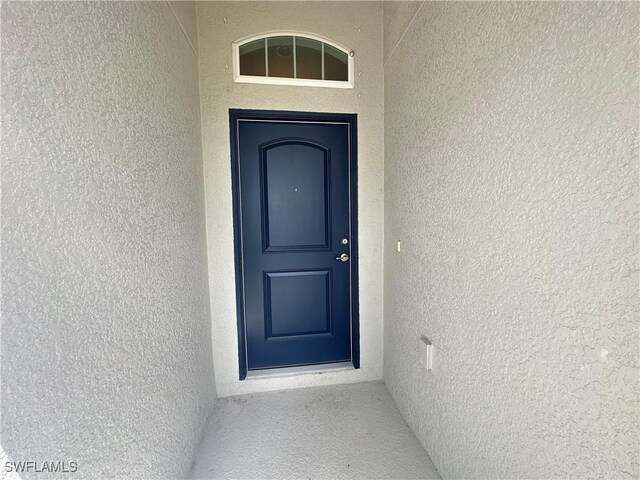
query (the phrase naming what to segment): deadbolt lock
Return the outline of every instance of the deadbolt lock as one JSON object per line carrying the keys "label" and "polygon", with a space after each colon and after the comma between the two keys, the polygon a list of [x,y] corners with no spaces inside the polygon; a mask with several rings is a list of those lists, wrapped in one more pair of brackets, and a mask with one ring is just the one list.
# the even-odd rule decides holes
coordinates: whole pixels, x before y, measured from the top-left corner
{"label": "deadbolt lock", "polygon": [[348,240],[346,237],[342,237],[344,238],[341,238],[340,242],[342,243],[340,244],[347,245],[349,241]]}

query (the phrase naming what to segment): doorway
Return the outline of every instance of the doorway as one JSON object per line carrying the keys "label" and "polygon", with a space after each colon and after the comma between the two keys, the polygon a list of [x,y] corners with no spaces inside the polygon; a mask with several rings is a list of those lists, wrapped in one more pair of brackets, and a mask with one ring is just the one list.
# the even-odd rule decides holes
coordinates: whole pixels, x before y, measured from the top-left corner
{"label": "doorway", "polygon": [[359,368],[357,213],[357,118],[355,114],[338,114],[241,110],[232,109],[230,115],[232,182],[233,187],[236,281],[238,324],[239,376],[244,380],[248,370],[255,370],[352,361],[354,368]]}

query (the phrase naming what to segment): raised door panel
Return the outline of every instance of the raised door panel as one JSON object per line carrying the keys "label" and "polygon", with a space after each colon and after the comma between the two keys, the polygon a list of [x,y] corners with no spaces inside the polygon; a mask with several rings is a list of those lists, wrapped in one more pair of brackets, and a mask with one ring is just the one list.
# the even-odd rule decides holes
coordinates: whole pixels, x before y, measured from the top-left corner
{"label": "raised door panel", "polygon": [[265,252],[330,250],[330,154],[329,149],[303,140],[283,140],[260,148],[262,203],[263,231],[263,248]]}
{"label": "raised door panel", "polygon": [[265,303],[265,334],[267,341],[285,337],[317,335],[331,335],[331,293],[332,289],[331,280],[331,270],[308,271],[265,272]]}

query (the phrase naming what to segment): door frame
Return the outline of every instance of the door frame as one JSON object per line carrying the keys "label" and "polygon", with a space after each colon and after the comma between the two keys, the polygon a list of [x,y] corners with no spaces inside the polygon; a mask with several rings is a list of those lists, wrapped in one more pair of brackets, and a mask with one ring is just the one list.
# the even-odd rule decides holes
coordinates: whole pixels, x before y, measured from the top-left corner
{"label": "door frame", "polygon": [[355,369],[360,368],[359,319],[358,240],[357,230],[358,224],[357,189],[357,114],[341,113],[320,113],[288,111],[239,109],[229,109],[230,146],[234,239],[234,252],[238,345],[239,379],[244,380],[247,374],[247,354],[244,287],[244,277],[242,253],[242,227],[239,155],[238,122],[242,120],[251,121],[259,120],[281,122],[340,123],[349,125],[349,192],[350,206],[349,210],[351,241],[350,281],[351,285],[350,300],[351,305],[350,318],[352,364]]}

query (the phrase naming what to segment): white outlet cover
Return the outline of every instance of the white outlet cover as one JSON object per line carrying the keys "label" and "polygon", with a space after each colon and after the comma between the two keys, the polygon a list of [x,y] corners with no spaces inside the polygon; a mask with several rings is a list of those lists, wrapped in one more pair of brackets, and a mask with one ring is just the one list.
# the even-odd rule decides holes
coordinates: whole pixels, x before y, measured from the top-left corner
{"label": "white outlet cover", "polygon": [[433,364],[433,346],[429,340],[425,338],[420,338],[420,344],[419,349],[420,363],[424,368],[428,370],[432,370]]}

